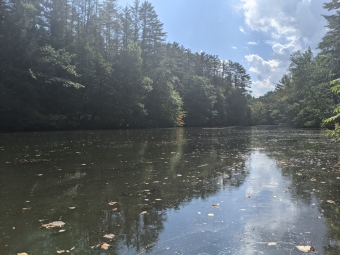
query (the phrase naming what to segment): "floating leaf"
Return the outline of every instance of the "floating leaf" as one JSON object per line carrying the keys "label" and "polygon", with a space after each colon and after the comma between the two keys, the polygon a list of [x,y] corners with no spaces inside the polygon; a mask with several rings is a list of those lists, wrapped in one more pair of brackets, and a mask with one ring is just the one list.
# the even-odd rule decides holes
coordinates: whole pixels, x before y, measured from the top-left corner
{"label": "floating leaf", "polygon": [[208,215],[209,217],[213,217],[215,215],[213,213],[209,213]]}
{"label": "floating leaf", "polygon": [[69,207],[69,209],[73,210],[74,209],[77,207]]}
{"label": "floating leaf", "polygon": [[112,206],[118,203],[116,202],[109,202],[108,204]]}
{"label": "floating leaf", "polygon": [[111,246],[105,242],[104,241],[101,245],[101,249],[105,250],[109,250],[107,249]]}
{"label": "floating leaf", "polygon": [[310,181],[315,182],[317,180],[315,178],[311,178]]}
{"label": "floating leaf", "polygon": [[24,252],[22,253],[17,253],[17,255],[28,255],[28,254]]}
{"label": "floating leaf", "polygon": [[49,228],[60,227],[60,228],[64,226],[65,224],[64,222],[60,221],[55,221],[47,224],[43,224],[42,227],[49,229]]}
{"label": "floating leaf", "polygon": [[154,200],[158,201],[161,201],[163,199],[158,198]]}
{"label": "floating leaf", "polygon": [[60,232],[65,232],[66,230],[65,229],[61,229],[61,230],[58,231]]}
{"label": "floating leaf", "polygon": [[210,207],[215,208],[219,208],[219,205],[213,205]]}
{"label": "floating leaf", "polygon": [[336,204],[336,202],[332,200],[327,200],[327,202],[332,204]]}
{"label": "floating leaf", "polygon": [[147,211],[144,211],[140,213],[142,214],[140,215],[147,214]]}
{"label": "floating leaf", "polygon": [[43,175],[44,174],[37,174],[38,177],[39,175],[39,177]]}
{"label": "floating leaf", "polygon": [[301,251],[306,253],[310,251],[315,251],[315,248],[312,246],[296,246],[297,249]]}
{"label": "floating leaf", "polygon": [[112,211],[117,211],[119,209],[117,208],[113,208]]}
{"label": "floating leaf", "polygon": [[58,255],[59,254],[67,252],[64,250],[57,250]]}
{"label": "floating leaf", "polygon": [[102,237],[109,239],[112,239],[116,236],[113,234],[107,234]]}
{"label": "floating leaf", "polygon": [[270,242],[266,245],[270,246],[274,246],[278,243],[274,242]]}

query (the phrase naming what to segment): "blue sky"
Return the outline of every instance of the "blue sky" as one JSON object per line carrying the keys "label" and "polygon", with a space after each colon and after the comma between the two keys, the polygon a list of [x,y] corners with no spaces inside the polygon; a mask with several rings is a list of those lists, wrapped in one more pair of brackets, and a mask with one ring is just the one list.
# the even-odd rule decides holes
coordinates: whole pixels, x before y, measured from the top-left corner
{"label": "blue sky", "polygon": [[[171,42],[175,41],[194,52],[204,51],[209,54],[218,55],[220,59],[230,60],[241,63],[245,67],[252,78],[253,83],[251,89],[256,97],[264,94],[274,88],[288,68],[290,54],[298,50],[304,51],[309,47],[317,54],[317,45],[326,32],[326,20],[320,15],[328,13],[322,7],[323,0],[286,0],[282,1],[276,0],[148,0],[155,8],[160,20],[164,25],[164,30],[167,34],[167,40]],[[134,0],[120,0],[119,5],[123,6],[132,4]]]}

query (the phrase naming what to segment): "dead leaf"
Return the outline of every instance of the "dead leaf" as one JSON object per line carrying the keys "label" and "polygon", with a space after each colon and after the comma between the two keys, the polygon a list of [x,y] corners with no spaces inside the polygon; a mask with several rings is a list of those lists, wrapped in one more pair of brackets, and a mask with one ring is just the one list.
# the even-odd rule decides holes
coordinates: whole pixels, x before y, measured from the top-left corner
{"label": "dead leaf", "polygon": [[157,201],[161,201],[163,199],[156,198],[158,199],[154,199]]}
{"label": "dead leaf", "polygon": [[118,203],[116,202],[109,202],[108,204],[112,206]]}
{"label": "dead leaf", "polygon": [[147,214],[147,211],[144,211],[140,213],[142,214],[140,215]]}
{"label": "dead leaf", "polygon": [[41,227],[49,229],[49,228],[60,227],[60,228],[64,226],[65,224],[64,222],[60,221],[55,221],[47,224],[43,224]]}
{"label": "dead leaf", "polygon": [[28,255],[28,254],[24,252],[25,253],[17,253],[17,255]]}
{"label": "dead leaf", "polygon": [[39,177],[43,175],[44,174],[37,174],[38,177],[39,175]]}
{"label": "dead leaf", "polygon": [[73,210],[74,209],[77,207],[69,207],[69,209]]}
{"label": "dead leaf", "polygon": [[111,246],[105,242],[104,241],[101,245],[101,249],[105,250],[109,250],[107,249]]}
{"label": "dead leaf", "polygon": [[64,250],[57,250],[58,255],[59,254],[67,252]]}
{"label": "dead leaf", "polygon": [[327,200],[327,202],[332,204],[336,204],[336,202],[332,200]]}
{"label": "dead leaf", "polygon": [[102,237],[109,239],[112,239],[116,236],[113,234],[107,234]]}
{"label": "dead leaf", "polygon": [[310,181],[315,182],[317,180],[315,178],[311,178]]}
{"label": "dead leaf", "polygon": [[315,251],[315,248],[312,246],[296,246],[297,249],[301,251],[306,253],[310,251]]}
{"label": "dead leaf", "polygon": [[213,205],[210,207],[215,208],[219,208],[219,206],[217,205]]}
{"label": "dead leaf", "polygon": [[117,211],[119,209],[117,208],[113,208],[112,211]]}
{"label": "dead leaf", "polygon": [[58,231],[60,232],[65,232],[67,230],[63,229],[61,230]]}

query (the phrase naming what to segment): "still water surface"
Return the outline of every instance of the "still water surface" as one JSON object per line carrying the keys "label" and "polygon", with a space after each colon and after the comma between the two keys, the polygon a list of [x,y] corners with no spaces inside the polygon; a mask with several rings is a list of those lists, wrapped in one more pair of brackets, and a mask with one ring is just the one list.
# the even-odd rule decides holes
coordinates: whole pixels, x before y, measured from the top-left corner
{"label": "still water surface", "polygon": [[[27,133],[0,134],[0,255],[9,255],[25,252],[29,254],[147,254],[243,254],[304,254],[295,246],[314,246],[314,254],[340,254],[340,248],[340,147],[318,130],[301,130],[276,127],[237,128],[217,129],[187,128],[140,130]],[[61,220],[65,225],[61,228],[46,228],[42,225]],[[105,238],[106,234],[113,234],[111,239]],[[105,241],[107,250],[102,249]]]}

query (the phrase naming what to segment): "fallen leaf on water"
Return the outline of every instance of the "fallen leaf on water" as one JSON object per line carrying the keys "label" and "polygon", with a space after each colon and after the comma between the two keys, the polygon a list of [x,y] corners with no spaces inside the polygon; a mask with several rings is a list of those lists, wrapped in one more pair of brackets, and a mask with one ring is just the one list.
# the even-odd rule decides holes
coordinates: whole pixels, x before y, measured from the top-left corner
{"label": "fallen leaf on water", "polygon": [[17,255],[28,255],[28,254],[24,252],[25,253],[17,253]]}
{"label": "fallen leaf on water", "polygon": [[163,199],[156,198],[158,199],[154,199],[157,201],[161,201]]}
{"label": "fallen leaf on water", "polygon": [[58,231],[60,232],[65,232],[67,230],[63,229],[61,230]]}
{"label": "fallen leaf on water", "polygon": [[274,242],[270,242],[266,245],[270,246],[274,246],[278,243]]}
{"label": "fallen leaf on water", "polygon": [[73,210],[74,209],[77,207],[69,207],[69,209]]}
{"label": "fallen leaf on water", "polygon": [[219,208],[219,206],[217,205],[213,205],[210,207],[215,208]]}
{"label": "fallen leaf on water", "polygon": [[41,227],[49,229],[49,228],[60,227],[60,228],[64,226],[65,224],[64,222],[60,221],[55,221],[47,224],[43,224]]}
{"label": "fallen leaf on water", "polygon": [[312,246],[296,246],[297,249],[301,251],[306,253],[310,251],[315,251],[315,248]]}
{"label": "fallen leaf on water", "polygon": [[109,250],[107,249],[111,246],[105,242],[104,241],[101,245],[101,249],[105,250]]}
{"label": "fallen leaf on water", "polygon": [[335,201],[331,200],[327,200],[327,202],[332,204],[336,204]]}
{"label": "fallen leaf on water", "polygon": [[44,174],[37,174],[38,177],[39,175],[39,177],[43,175]]}
{"label": "fallen leaf on water", "polygon": [[117,208],[113,208],[112,211],[117,211],[119,209]]}
{"label": "fallen leaf on water", "polygon": [[29,210],[31,208],[22,208],[23,211]]}
{"label": "fallen leaf on water", "polygon": [[118,203],[116,202],[109,202],[108,204],[113,206],[114,205]]}
{"label": "fallen leaf on water", "polygon": [[209,217],[213,217],[215,215],[213,213],[209,213],[208,215]]}
{"label": "fallen leaf on water", "polygon": [[102,237],[109,239],[112,239],[116,236],[113,234],[107,234]]}
{"label": "fallen leaf on water", "polygon": [[67,252],[64,250],[57,250],[58,255],[59,254]]}
{"label": "fallen leaf on water", "polygon": [[315,182],[317,180],[315,178],[311,178],[310,181]]}
{"label": "fallen leaf on water", "polygon": [[148,213],[146,212],[148,211],[145,211],[141,212],[141,215]]}

